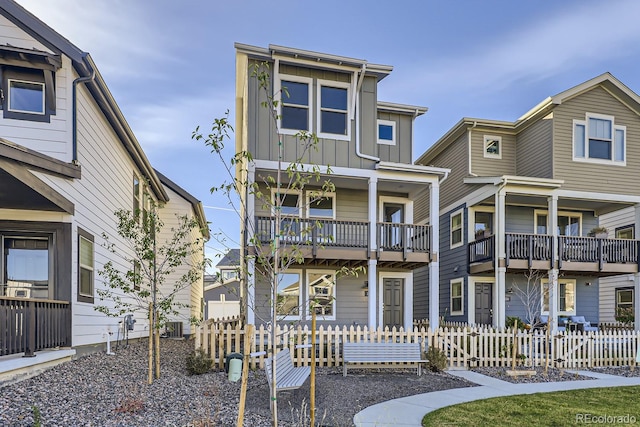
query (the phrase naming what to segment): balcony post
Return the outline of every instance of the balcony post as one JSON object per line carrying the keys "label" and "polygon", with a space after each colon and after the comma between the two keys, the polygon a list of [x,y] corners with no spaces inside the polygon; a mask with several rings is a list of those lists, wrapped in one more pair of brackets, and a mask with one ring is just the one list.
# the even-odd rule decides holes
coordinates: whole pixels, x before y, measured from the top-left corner
{"label": "balcony post", "polygon": [[377,243],[377,239],[378,227],[376,226],[377,222],[377,177],[370,177],[368,184],[368,220],[370,225],[369,230],[369,250],[374,251],[378,250]]}
{"label": "balcony post", "polygon": [[494,326],[501,327],[505,327],[506,315],[505,290],[506,288],[506,246],[505,242],[506,228],[506,189],[502,187],[495,193],[495,209],[496,213],[495,220],[497,224],[495,236],[495,253],[496,287],[496,297],[494,297],[494,316],[493,320]]}
{"label": "balcony post", "polygon": [[368,264],[368,325],[370,329],[375,329],[378,327],[377,316],[378,309],[377,302],[377,259],[369,259]]}
{"label": "balcony post", "polygon": [[[246,209],[243,218],[244,223],[242,228],[243,232],[241,236],[243,246],[240,252],[241,260],[241,272],[240,276],[241,280],[240,288],[241,314],[245,316],[247,324],[255,324],[255,289],[256,285],[255,262],[254,257],[247,257],[247,253],[246,249],[252,244],[259,244],[263,237],[259,235],[259,241],[255,241],[257,222],[255,215],[255,197],[248,191],[255,180],[255,165],[250,162],[247,169],[247,184],[245,198],[245,203],[241,205],[241,209]],[[264,230],[257,230],[258,234]]]}
{"label": "balcony post", "polygon": [[431,231],[430,236],[431,240],[430,245],[430,253],[431,261],[429,264],[429,324],[432,330],[437,329],[439,324],[439,287],[440,283],[439,268],[439,209],[440,205],[439,200],[439,180],[434,180],[430,185],[430,213]]}
{"label": "balcony post", "polygon": [[559,259],[558,242],[558,227],[557,210],[558,196],[554,194],[548,198],[548,216],[547,214],[549,230],[547,230],[547,234],[551,235],[551,243],[552,247],[551,256],[551,267],[552,269],[556,268],[556,263]]}
{"label": "balcony post", "polygon": [[[636,248],[636,256],[638,264],[638,272],[634,276],[634,316],[635,314],[634,328],[636,331],[640,331],[640,243]],[[640,204],[636,204],[634,207],[635,225],[635,233],[634,237],[637,239],[640,232]]]}

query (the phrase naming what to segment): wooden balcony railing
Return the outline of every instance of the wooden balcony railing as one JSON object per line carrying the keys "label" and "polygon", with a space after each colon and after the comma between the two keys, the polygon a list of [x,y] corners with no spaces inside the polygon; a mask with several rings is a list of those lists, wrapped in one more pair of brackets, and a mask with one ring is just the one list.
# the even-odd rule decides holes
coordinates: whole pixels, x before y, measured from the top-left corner
{"label": "wooden balcony railing", "polygon": [[496,236],[492,235],[487,237],[482,238],[469,243],[468,248],[468,256],[469,264],[484,262],[494,259],[495,237]]}
{"label": "wooden balcony railing", "polygon": [[[369,248],[369,223],[365,222],[322,219],[305,219],[286,217],[281,220],[280,233],[281,241],[290,244],[305,244],[311,246],[354,248]],[[274,240],[275,226],[275,217],[256,217],[255,231],[256,239],[262,243],[269,243]]]}
{"label": "wooden balcony railing", "polygon": [[533,261],[544,261],[551,260],[553,251],[552,236],[548,235],[543,235],[516,233],[505,233],[506,253],[506,262],[508,267],[510,259],[529,260],[529,267],[531,267]]}
{"label": "wooden balcony railing", "polygon": [[24,298],[0,297],[0,356],[25,352],[25,356],[33,356],[35,351],[58,347],[67,347],[71,345],[71,311],[69,302]]}
{"label": "wooden balcony railing", "polygon": [[636,263],[640,266],[639,249],[640,241],[628,239],[604,239],[589,237],[559,236],[559,258],[560,266],[563,261],[578,262],[598,262],[600,270],[605,263]]}
{"label": "wooden balcony railing", "polygon": [[398,223],[378,223],[377,242],[378,248],[387,251],[406,251],[426,253],[430,251],[430,246],[431,226],[427,225],[402,224]]}

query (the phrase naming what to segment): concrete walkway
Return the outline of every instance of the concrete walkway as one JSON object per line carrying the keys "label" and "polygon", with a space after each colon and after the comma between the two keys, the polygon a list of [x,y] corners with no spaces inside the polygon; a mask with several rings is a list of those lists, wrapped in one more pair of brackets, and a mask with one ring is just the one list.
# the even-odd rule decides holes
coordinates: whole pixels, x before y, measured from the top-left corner
{"label": "concrete walkway", "polygon": [[354,416],[354,424],[358,427],[408,426],[415,427],[420,427],[424,415],[440,408],[467,402],[495,397],[590,388],[640,385],[640,377],[629,378],[586,371],[564,371],[594,378],[593,380],[583,380],[543,383],[514,384],[470,371],[451,371],[450,374],[463,378],[480,386],[453,389],[421,394],[387,401],[366,408]]}

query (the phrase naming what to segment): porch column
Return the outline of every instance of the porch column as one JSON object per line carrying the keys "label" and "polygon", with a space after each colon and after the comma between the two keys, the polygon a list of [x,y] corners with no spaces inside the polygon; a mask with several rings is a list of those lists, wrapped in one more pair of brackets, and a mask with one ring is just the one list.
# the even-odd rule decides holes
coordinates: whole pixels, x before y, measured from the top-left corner
{"label": "porch column", "polygon": [[558,222],[557,207],[558,199],[557,195],[553,195],[548,198],[548,223],[549,229],[546,231],[551,235],[552,247],[552,253],[551,268],[548,273],[549,301],[549,321],[548,326],[554,334],[557,331],[558,323],[558,277],[559,272],[557,266],[559,257],[558,248]]}
{"label": "porch column", "polygon": [[377,291],[378,287],[377,276],[377,260],[375,256],[377,248],[377,177],[370,177],[368,184],[368,211],[369,233],[368,266],[368,327],[374,329],[378,327],[378,304]]}
{"label": "porch column", "polygon": [[496,193],[495,197],[496,225],[495,241],[496,247],[496,259],[495,263],[496,269],[496,297],[494,300],[494,313],[493,320],[494,326],[501,327],[505,327],[506,317],[505,290],[506,286],[506,247],[505,243],[506,223],[506,206],[505,208],[506,190],[501,187]]}
{"label": "porch column", "polygon": [[[634,317],[634,328],[636,331],[640,330],[640,272],[634,275]],[[640,233],[640,204],[636,204],[634,207],[635,221],[635,225],[634,238],[638,240]]]}
{"label": "porch column", "polygon": [[430,210],[431,236],[430,247],[431,259],[429,265],[429,319],[429,324],[432,330],[435,330],[439,324],[439,233],[439,181],[437,180],[430,184]]}
{"label": "porch column", "polygon": [[368,264],[368,325],[370,329],[374,329],[378,327],[377,316],[377,259],[369,259]]}
{"label": "porch column", "polygon": [[[246,315],[246,323],[255,325],[255,289],[256,285],[255,260],[255,256],[246,257],[246,253],[244,250],[240,252],[245,262],[241,266],[247,270],[242,275],[244,283],[241,283],[240,290],[241,293],[240,298],[243,310]],[[248,167],[247,176],[246,213],[243,226],[245,233],[243,245],[243,250],[250,246],[255,234],[255,199],[253,195],[249,194],[248,190],[255,181],[255,167],[253,163],[249,163]]]}

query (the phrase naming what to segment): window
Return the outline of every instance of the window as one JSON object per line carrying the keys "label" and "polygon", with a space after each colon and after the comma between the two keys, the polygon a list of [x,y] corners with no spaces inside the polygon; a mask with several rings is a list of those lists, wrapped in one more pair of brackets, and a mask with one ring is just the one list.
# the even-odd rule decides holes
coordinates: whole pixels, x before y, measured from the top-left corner
{"label": "window", "polygon": [[349,84],[344,84],[337,82],[333,82],[319,81],[318,90],[318,95],[320,107],[318,113],[318,123],[319,129],[318,136],[336,139],[348,139],[349,132],[348,119],[348,104]]}
{"label": "window", "polygon": [[13,119],[43,122],[50,122],[50,114],[55,114],[55,108],[56,104],[54,82],[55,71],[51,70],[34,69],[25,67],[16,67],[5,65],[1,67],[2,87],[4,96],[2,101],[3,117]]}
{"label": "window", "polygon": [[313,228],[310,232],[316,236],[315,240],[324,244],[334,242],[336,237],[336,225],[331,220],[336,219],[335,197],[335,193],[323,193],[320,191],[307,191],[307,218],[317,220],[313,221],[309,221],[309,227]]}
{"label": "window", "polygon": [[4,269],[2,273],[4,278],[0,283],[5,282],[0,288],[2,296],[46,299],[53,298],[53,293],[50,289],[52,268],[51,261],[52,238],[47,236],[29,235],[7,235],[0,236],[1,239],[4,257],[0,263]]}
{"label": "window", "polygon": [[93,236],[86,232],[78,228],[78,301],[93,303],[94,299],[94,245]]}
{"label": "window", "polygon": [[295,132],[300,131],[310,131],[310,125],[310,95],[311,79],[306,79],[301,78],[294,80],[283,80],[280,82],[281,86],[281,128],[284,130],[290,130]]}
{"label": "window", "polygon": [[224,282],[225,281],[234,280],[238,278],[238,272],[235,270],[226,270],[221,272],[221,276]]}
{"label": "window", "polygon": [[133,286],[135,291],[139,291],[141,288],[141,283],[142,279],[141,274],[141,266],[140,262],[134,260],[133,271],[134,275],[133,280]]}
{"label": "window", "polygon": [[45,115],[45,83],[8,79],[9,97],[8,103],[9,111]]}
{"label": "window", "polygon": [[140,212],[141,204],[141,191],[140,178],[134,174],[133,179],[133,214],[137,216]]}
{"label": "window", "polygon": [[463,279],[455,279],[450,281],[450,315],[464,315],[463,302]]}
{"label": "window", "polygon": [[279,274],[277,284],[276,312],[278,316],[283,316],[284,319],[298,319],[300,316],[300,299],[301,295],[300,290],[300,286],[301,274],[298,272],[289,272]]}
{"label": "window", "polygon": [[331,271],[308,271],[307,276],[309,303],[309,317],[313,311],[310,310],[315,310],[316,315],[321,317],[325,320],[335,320],[336,315],[335,306],[336,308],[335,289],[335,273]]}
{"label": "window", "polygon": [[588,161],[602,163],[620,164],[624,165],[626,160],[626,126],[615,125],[614,117],[610,116],[591,114],[587,114],[585,120],[573,120],[573,159],[576,161]]}
{"label": "window", "polygon": [[494,158],[501,159],[502,152],[501,149],[501,137],[497,136],[493,136],[485,135],[484,138],[484,147],[483,156],[486,158]]}
{"label": "window", "polygon": [[396,145],[395,125],[395,121],[383,120],[377,120],[378,130],[378,144],[389,145]]}
{"label": "window", "polygon": [[616,288],[615,292],[616,294],[616,314],[620,310],[628,309],[633,310],[634,308],[634,288]]}
{"label": "window", "polygon": [[[579,213],[559,212],[557,219],[558,221],[558,235],[563,236],[581,236],[581,225],[582,215]],[[536,234],[549,234],[548,229],[548,217],[547,213],[541,213],[537,212],[535,215],[535,226]]]}
{"label": "window", "polygon": [[493,234],[493,212],[476,211],[475,214],[475,228],[474,230],[476,240],[487,237]]}
{"label": "window", "polygon": [[463,243],[463,212],[464,211],[460,210],[450,215],[450,248],[460,247]]}
{"label": "window", "polygon": [[[576,311],[575,301],[576,302],[575,292],[576,286],[576,281],[568,279],[558,279],[557,295],[556,296],[557,300],[558,314],[565,315],[575,315]],[[544,279],[541,281],[542,287],[542,314],[549,314],[549,286],[548,279]]]}
{"label": "window", "polygon": [[635,226],[633,225],[628,225],[626,226],[620,227],[615,229],[615,238],[620,239],[634,239],[635,233]]}

